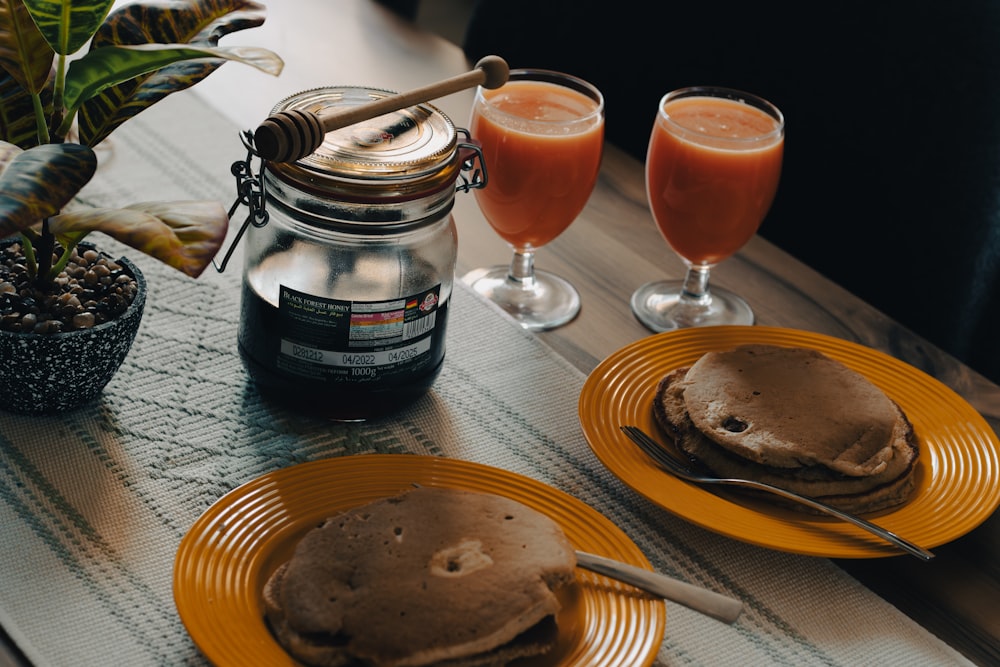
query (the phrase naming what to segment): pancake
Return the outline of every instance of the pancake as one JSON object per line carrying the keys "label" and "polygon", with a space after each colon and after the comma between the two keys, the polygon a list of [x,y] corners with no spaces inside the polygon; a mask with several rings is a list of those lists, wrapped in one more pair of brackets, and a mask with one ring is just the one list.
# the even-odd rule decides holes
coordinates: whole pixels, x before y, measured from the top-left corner
{"label": "pancake", "polygon": [[[699,431],[688,416],[684,400],[686,367],[669,373],[659,383],[654,401],[654,415],[658,424],[673,440],[678,450],[689,458],[694,464],[717,476],[750,479],[769,484],[810,497],[848,512],[859,514],[878,511],[900,505],[908,499],[915,485],[914,473],[919,451],[912,427],[900,409],[893,404],[899,416],[905,434],[892,440],[892,456],[878,473],[863,477],[844,475],[821,465],[801,466],[797,468],[766,466],[741,457],[721,446]],[[802,512],[814,512],[806,506],[784,500],[772,494],[762,493],[758,497]]]}
{"label": "pancake", "polygon": [[289,559],[267,582],[263,595],[267,620],[280,644],[293,656],[307,665],[371,665],[398,667],[437,664],[462,667],[505,664],[514,658],[544,653],[554,644],[556,633],[554,617],[560,606],[554,590],[575,581],[575,552],[559,526],[548,517],[513,500],[486,493],[422,487],[333,516],[304,536]]}
{"label": "pancake", "polygon": [[847,476],[866,477],[885,471],[894,454],[894,443],[905,437],[906,425],[898,409],[886,395],[859,373],[815,350],[764,345],[748,345],[725,351],[707,353],[692,365],[684,380],[684,400],[691,423],[711,440],[744,459],[772,467],[797,468],[805,466],[823,466]]}

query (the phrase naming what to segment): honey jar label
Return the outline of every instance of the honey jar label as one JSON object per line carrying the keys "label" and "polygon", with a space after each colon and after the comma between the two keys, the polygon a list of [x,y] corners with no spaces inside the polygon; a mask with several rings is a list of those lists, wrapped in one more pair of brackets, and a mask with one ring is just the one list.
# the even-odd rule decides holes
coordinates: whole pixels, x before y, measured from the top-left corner
{"label": "honey jar label", "polygon": [[440,285],[410,297],[382,301],[347,301],[317,297],[286,287],[281,287],[279,299],[279,317],[281,336],[276,365],[282,371],[308,377],[323,377],[328,380],[363,381],[383,380],[420,369],[438,355],[432,354],[435,341],[434,333],[439,313],[440,290]]}

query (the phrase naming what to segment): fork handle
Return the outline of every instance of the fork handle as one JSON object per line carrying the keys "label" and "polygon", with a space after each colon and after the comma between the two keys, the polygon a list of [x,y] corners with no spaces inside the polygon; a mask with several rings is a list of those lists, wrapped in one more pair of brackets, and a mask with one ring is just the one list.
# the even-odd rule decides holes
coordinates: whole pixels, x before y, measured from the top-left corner
{"label": "fork handle", "polygon": [[928,562],[935,557],[933,553],[899,536],[893,532],[859,517],[808,497],[800,495],[772,485],[757,481],[726,478],[718,478],[713,480],[705,480],[706,483],[719,483],[767,491],[785,498],[808,506],[821,512],[828,514],[855,525],[880,537],[894,544],[909,553]]}

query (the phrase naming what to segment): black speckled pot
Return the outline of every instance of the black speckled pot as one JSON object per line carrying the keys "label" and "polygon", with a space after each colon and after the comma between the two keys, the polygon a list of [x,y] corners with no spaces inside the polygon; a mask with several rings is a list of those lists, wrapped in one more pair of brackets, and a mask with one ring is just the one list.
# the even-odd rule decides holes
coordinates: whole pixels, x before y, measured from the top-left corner
{"label": "black speckled pot", "polygon": [[123,362],[133,342],[141,320],[147,292],[145,279],[137,267],[125,258],[117,260],[136,280],[138,289],[132,304],[119,318],[88,329],[49,335],[0,331],[0,409],[24,414],[50,414],[67,411],[90,401],[100,393]]}

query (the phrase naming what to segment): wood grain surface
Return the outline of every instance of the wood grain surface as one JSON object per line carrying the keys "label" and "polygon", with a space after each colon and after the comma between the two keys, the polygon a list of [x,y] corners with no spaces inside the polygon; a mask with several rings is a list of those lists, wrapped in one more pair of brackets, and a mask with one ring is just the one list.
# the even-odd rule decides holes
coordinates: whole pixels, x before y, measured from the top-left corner
{"label": "wood grain surface", "polygon": [[[277,50],[286,60],[286,70],[277,80],[237,67],[224,67],[196,90],[247,128],[254,127],[282,97],[319,85],[364,85],[402,91],[463,72],[471,66],[456,45],[422,31],[370,0],[346,1],[298,0],[293,7],[270,2],[268,22],[260,29],[231,37]],[[642,164],[610,144],[605,149],[600,180],[584,212],[560,237],[537,253],[536,266],[558,273],[575,285],[582,295],[581,315],[566,326],[536,335],[585,374],[621,347],[650,334],[632,315],[628,300],[633,290],[649,280],[683,277],[683,264],[670,250],[655,227],[647,205]],[[758,324],[816,331],[877,348],[926,372],[961,394],[1000,434],[1000,388],[996,385],[760,237],[756,237],[738,254],[713,270],[712,282],[743,294],[755,311]],[[1000,520],[995,512],[983,525],[957,541],[935,549],[936,559],[928,564],[905,558],[838,561],[839,565],[979,665],[1000,664],[1000,568]],[[458,277],[475,269],[509,262],[511,250],[489,228],[470,194],[458,194],[454,213],[459,235]],[[467,126],[473,92],[464,91],[433,102],[460,127]]]}
{"label": "wood grain surface", "polygon": [[[371,0],[268,2],[268,19],[263,27],[225,37],[225,45],[248,44],[272,48],[286,60],[285,72],[277,79],[230,63],[193,90],[249,130],[261,122],[279,100],[302,90],[322,85],[363,85],[403,91],[463,72],[471,66],[455,45],[423,32]],[[683,267],[656,230],[646,204],[642,164],[610,145],[606,148],[600,180],[584,213],[562,236],[537,253],[536,265],[564,276],[580,290],[583,306],[578,318],[562,328],[539,334],[540,339],[586,374],[617,349],[650,333],[632,316],[628,301],[633,290],[646,281],[683,275]],[[1000,433],[1000,388],[759,237],[713,271],[712,280],[745,296],[756,312],[758,324],[812,330],[867,345],[899,358],[932,375],[959,393]],[[1000,521],[995,514],[970,534],[936,549],[937,558],[928,564],[905,558],[841,561],[837,564],[979,665],[1000,664]],[[508,262],[511,250],[493,234],[476,207],[473,195],[457,195],[455,217],[459,232],[459,277],[476,268]],[[464,91],[435,102],[459,126],[466,126],[472,91]],[[0,664],[21,665],[22,661],[6,636],[7,655],[0,654]]]}

